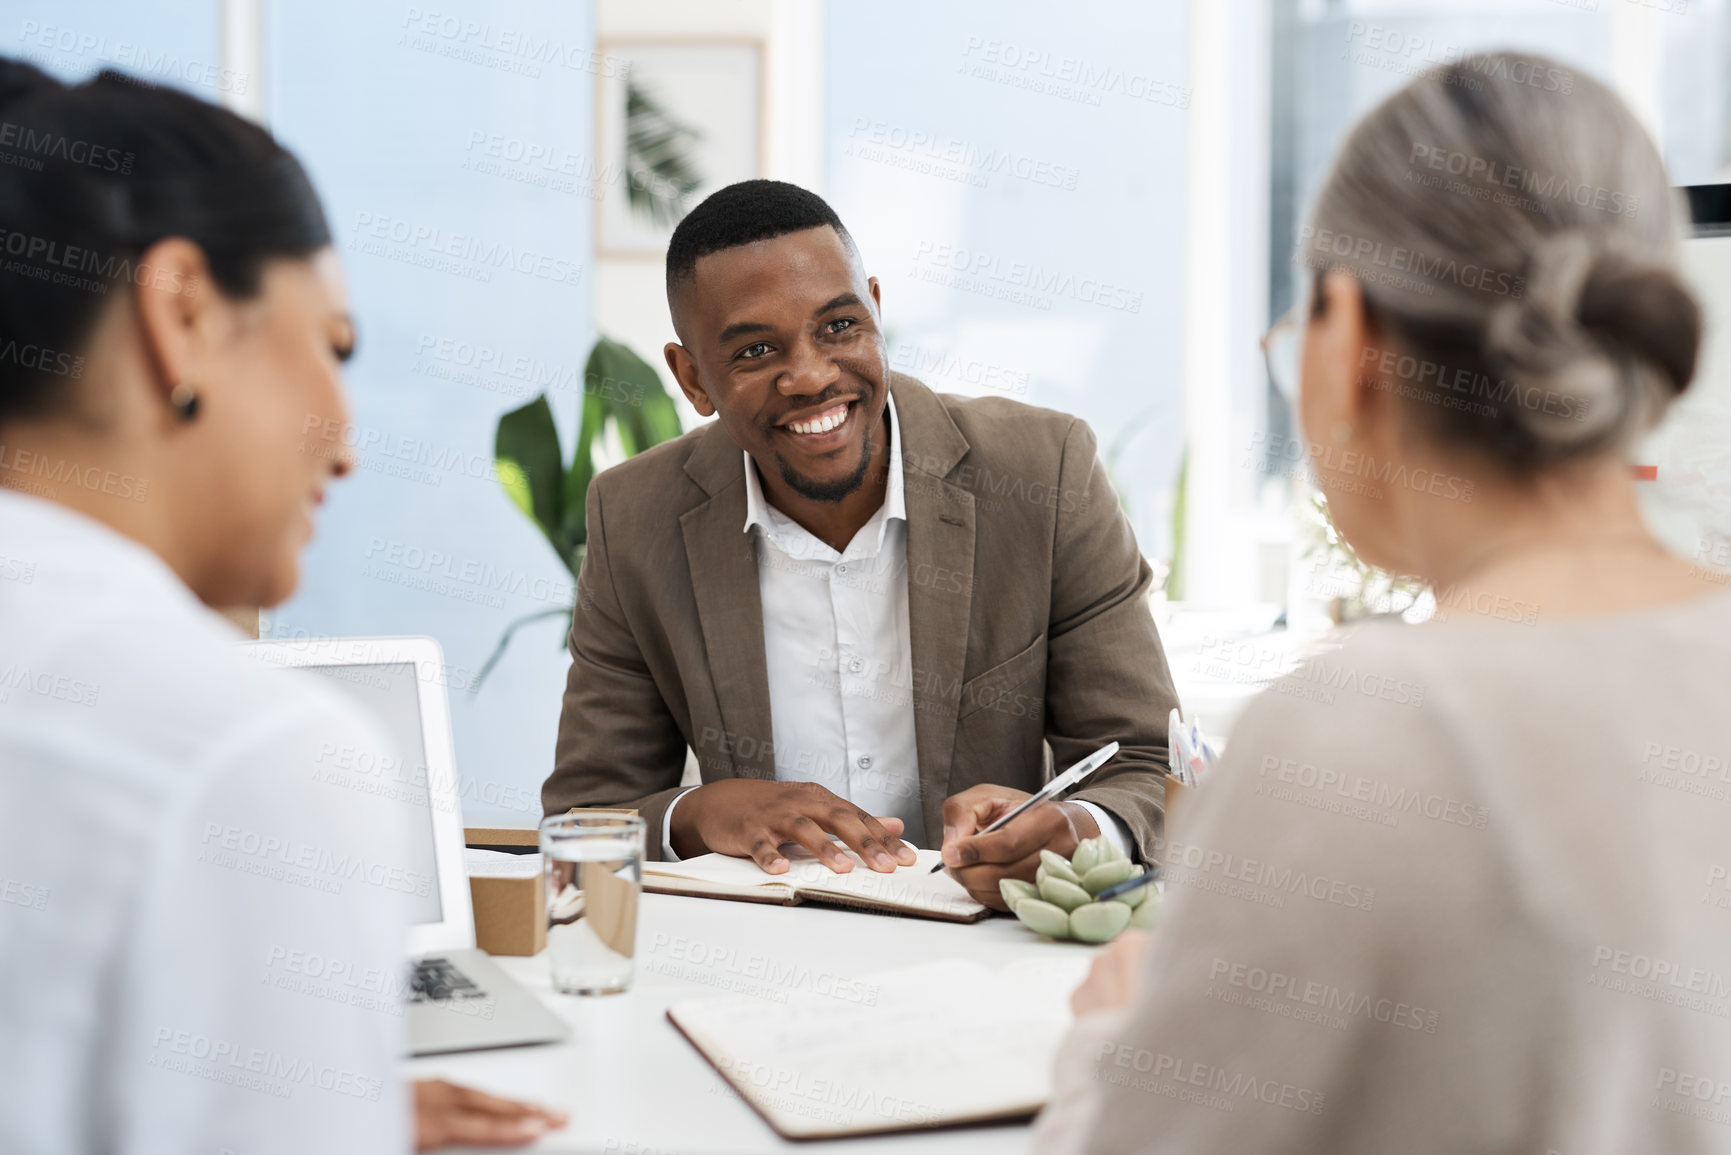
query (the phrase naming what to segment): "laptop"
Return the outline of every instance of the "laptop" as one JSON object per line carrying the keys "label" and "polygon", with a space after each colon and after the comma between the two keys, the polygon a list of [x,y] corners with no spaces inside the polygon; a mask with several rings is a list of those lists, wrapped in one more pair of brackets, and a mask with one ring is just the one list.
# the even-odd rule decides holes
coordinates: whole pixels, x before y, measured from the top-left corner
{"label": "laptop", "polygon": [[402,761],[390,777],[405,805],[412,807],[414,832],[405,868],[438,880],[426,895],[404,895],[409,907],[409,964],[404,989],[410,1055],[423,1055],[561,1041],[570,1037],[569,1026],[476,947],[441,648],[432,638],[408,637],[249,643],[245,648],[255,659],[276,667],[304,667],[376,717],[394,741]]}

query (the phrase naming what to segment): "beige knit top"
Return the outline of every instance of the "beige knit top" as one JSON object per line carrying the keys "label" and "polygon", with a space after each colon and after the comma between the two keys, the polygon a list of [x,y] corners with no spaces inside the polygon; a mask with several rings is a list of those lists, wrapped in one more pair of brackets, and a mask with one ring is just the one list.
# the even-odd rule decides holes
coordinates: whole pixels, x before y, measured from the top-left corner
{"label": "beige knit top", "polygon": [[1245,710],[1219,768],[1192,801],[1168,847],[1168,903],[1134,1007],[1081,1019],[1059,1058],[1055,1098],[1036,1127],[1039,1152],[1591,1153],[1731,1152],[1731,596],[1719,595],[1623,616],[1519,623],[1463,619],[1417,627],[1372,623],[1272,687]]}

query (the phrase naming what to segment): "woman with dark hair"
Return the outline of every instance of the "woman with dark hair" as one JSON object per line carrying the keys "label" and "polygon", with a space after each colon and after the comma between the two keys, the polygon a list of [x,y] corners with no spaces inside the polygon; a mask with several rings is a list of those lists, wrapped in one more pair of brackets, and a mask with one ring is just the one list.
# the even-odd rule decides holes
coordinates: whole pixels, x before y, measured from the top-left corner
{"label": "woman with dark hair", "polygon": [[1652,537],[1638,511],[1626,450],[1693,378],[1702,316],[1677,270],[1678,215],[1656,148],[1625,105],[1603,85],[1541,57],[1496,53],[1431,71],[1372,111],[1350,134],[1319,197],[1300,253],[1315,291],[1270,338],[1270,366],[1285,389],[1300,379],[1299,413],[1335,526],[1368,563],[1424,578],[1436,592],[1439,620],[1417,627],[1374,621],[1278,682],[1248,708],[1163,855],[1170,907],[1152,938],[1114,944],[1072,999],[1078,1014],[1035,1145],[1042,1152],[1703,1153],[1731,1149],[1731,745],[1731,595]]}
{"label": "woman with dark hair", "polygon": [[[335,749],[388,750],[382,731],[315,681],[266,670],[240,654],[234,629],[208,607],[269,606],[289,596],[324,488],[348,470],[341,368],[356,340],[326,219],[300,165],[262,129],[204,102],[109,72],[69,87],[22,63],[0,60],[0,115],[10,152],[0,170],[0,898],[0,1149],[9,1152],[387,1152],[409,1147],[410,1102],[398,1074],[405,909],[387,881],[407,834],[401,805],[324,782],[319,759]],[[415,1088],[415,1142],[519,1144],[562,1122],[553,1114],[441,1083]]]}

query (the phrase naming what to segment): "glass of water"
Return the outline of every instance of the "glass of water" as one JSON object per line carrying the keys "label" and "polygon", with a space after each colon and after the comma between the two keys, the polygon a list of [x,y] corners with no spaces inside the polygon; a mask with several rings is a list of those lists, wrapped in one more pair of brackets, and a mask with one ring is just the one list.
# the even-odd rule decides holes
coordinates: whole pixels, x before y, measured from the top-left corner
{"label": "glass of water", "polygon": [[547,883],[547,944],[553,986],[560,993],[586,995],[611,994],[628,990],[634,974],[634,949],[645,840],[645,823],[637,815],[604,811],[577,812],[551,816],[540,822],[539,839]]}

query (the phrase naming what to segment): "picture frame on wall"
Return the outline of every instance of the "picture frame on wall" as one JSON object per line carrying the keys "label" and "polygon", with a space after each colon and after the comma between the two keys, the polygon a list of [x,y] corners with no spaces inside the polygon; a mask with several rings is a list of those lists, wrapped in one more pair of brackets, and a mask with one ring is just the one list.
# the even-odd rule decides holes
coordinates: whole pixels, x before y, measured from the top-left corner
{"label": "picture frame on wall", "polygon": [[758,39],[637,39],[604,41],[598,46],[604,57],[620,64],[597,76],[596,139],[604,179],[596,206],[596,249],[601,257],[663,258],[678,215],[667,208],[675,202],[687,210],[719,187],[764,175],[764,47]]}

